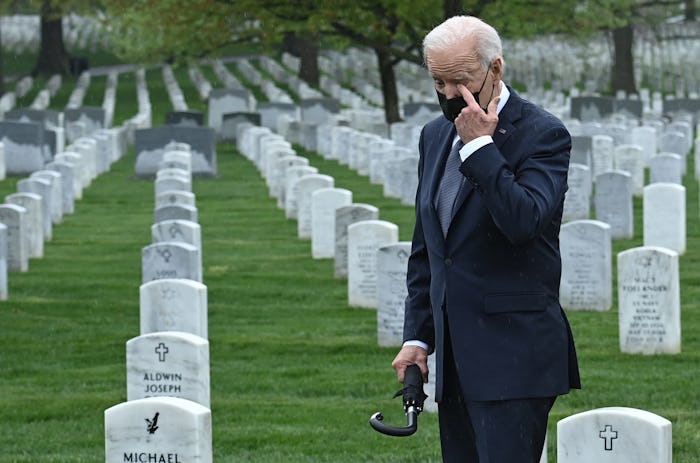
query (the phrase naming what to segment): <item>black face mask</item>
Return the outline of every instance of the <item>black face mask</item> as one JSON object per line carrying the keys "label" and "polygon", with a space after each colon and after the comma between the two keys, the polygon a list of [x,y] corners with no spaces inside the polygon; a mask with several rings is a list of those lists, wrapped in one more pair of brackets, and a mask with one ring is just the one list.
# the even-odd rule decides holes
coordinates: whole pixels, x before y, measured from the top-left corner
{"label": "black face mask", "polygon": [[[460,113],[462,109],[468,105],[461,95],[450,99],[447,99],[445,95],[436,90],[438,100],[444,116],[453,123]],[[477,104],[481,104],[479,102],[480,93],[483,89],[491,66],[489,66],[479,91],[475,92],[471,92]],[[487,108],[482,107],[482,111],[487,112]]]}
{"label": "black face mask", "polygon": [[446,96],[438,91],[436,91],[438,98],[438,100],[444,116],[453,123],[460,113],[462,109],[466,107],[467,105],[466,101],[460,96],[449,99],[446,98]]}

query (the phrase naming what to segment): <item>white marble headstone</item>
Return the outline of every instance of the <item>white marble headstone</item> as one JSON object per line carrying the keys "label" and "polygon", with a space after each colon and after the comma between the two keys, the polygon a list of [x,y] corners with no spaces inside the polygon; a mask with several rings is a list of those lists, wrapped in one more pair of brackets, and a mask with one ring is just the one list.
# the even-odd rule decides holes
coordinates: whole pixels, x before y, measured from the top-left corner
{"label": "white marble headstone", "polygon": [[285,170],[285,192],[283,198],[286,219],[297,219],[298,215],[298,206],[295,186],[298,181],[305,176],[316,174],[318,173],[318,169],[311,166],[294,166]]}
{"label": "white marble headstone", "polygon": [[0,300],[8,300],[8,280],[7,257],[7,228],[4,224],[0,223]]}
{"label": "white marble headstone", "polygon": [[334,188],[334,178],[328,175],[316,174],[311,174],[300,179],[294,184],[294,189],[297,200],[297,234],[299,239],[311,239],[312,225],[312,196],[313,192],[319,189]]}
{"label": "white marble headstone", "polygon": [[121,403],[105,410],[105,463],[115,463],[159,461],[177,463],[213,463],[211,409],[189,400],[173,397],[154,397]]}
{"label": "white marble headstone", "polygon": [[59,173],[62,185],[61,189],[62,193],[62,210],[63,214],[72,214],[74,211],[75,195],[74,190],[75,180],[75,167],[72,163],[61,161],[54,161],[46,164],[46,168]]}
{"label": "white marble headstone", "polygon": [[188,243],[201,249],[201,226],[197,223],[192,221],[175,219],[171,220],[166,220],[154,223],[151,227],[152,237],[152,242],[176,241]]}
{"label": "white marble headstone", "polygon": [[560,289],[560,303],[565,309],[574,310],[589,310],[602,311],[609,310],[612,305],[612,245],[609,225],[603,222],[592,220],[577,220],[562,225],[559,236],[562,267]]}
{"label": "white marble headstone", "polygon": [[[269,193],[271,197],[280,199],[280,196],[284,196],[286,186],[285,185],[285,174],[287,169],[296,166],[308,166],[309,162],[308,159],[300,156],[292,155],[288,156],[285,156],[275,160],[271,163],[270,172],[268,176]],[[278,207],[282,208],[283,204],[278,203]]]}
{"label": "white marble headstone", "polygon": [[188,243],[170,241],[155,243],[147,246],[142,249],[142,281],[143,283],[153,280],[167,278],[180,278],[189,279],[201,282],[202,278],[201,259],[199,255],[200,249]]}
{"label": "white marble headstone", "polygon": [[623,407],[605,407],[584,412],[562,419],[557,424],[557,463],[672,463],[672,425],[670,421],[649,411]]}
{"label": "white marble headstone", "polygon": [[196,402],[206,407],[210,407],[209,341],[191,333],[174,331],[162,331],[140,335],[126,342],[127,400],[133,400],[163,396],[178,397]]}
{"label": "white marble headstone", "polygon": [[32,193],[14,193],[5,197],[5,202],[9,204],[15,204],[21,206],[26,209],[25,230],[28,242],[28,252],[30,258],[38,258],[43,257],[44,252],[43,219],[41,205],[42,198],[38,194]]}
{"label": "white marble headstone", "polygon": [[185,204],[166,204],[168,205],[157,206],[154,210],[154,223],[170,220],[183,220],[195,222],[198,222],[198,211],[197,207]]}
{"label": "white marble headstone", "polygon": [[645,160],[647,164],[653,156],[655,156],[657,152],[657,136],[656,129],[651,126],[645,125],[643,126],[633,127],[630,132],[630,141],[634,144],[641,146],[643,148],[645,155]]}
{"label": "white marble headstone", "polygon": [[592,178],[595,182],[596,177],[605,172],[614,170],[614,141],[612,137],[608,135],[593,135],[591,138],[592,160],[593,167],[592,174]]}
{"label": "white marble headstone", "polygon": [[172,205],[186,205],[196,207],[196,199],[194,193],[180,190],[172,190],[163,192],[156,196],[155,203],[155,208]]}
{"label": "white marble headstone", "polygon": [[568,188],[565,197],[562,220],[564,222],[575,220],[584,220],[589,218],[592,188],[591,171],[589,167],[581,164],[571,163],[568,170]]}
{"label": "white marble headstone", "polygon": [[49,170],[39,170],[31,174],[29,178],[38,178],[43,179],[49,182],[51,191],[50,198],[50,214],[52,222],[55,224],[61,223],[63,216],[63,186],[60,173]]}
{"label": "white marble headstone", "polygon": [[142,284],[139,289],[140,297],[140,333],[144,334],[161,331],[175,331],[188,332],[206,339],[208,338],[208,304],[207,287],[199,282],[187,279],[159,279]]}
{"label": "white marble headstone", "polygon": [[618,269],[619,338],[621,351],[626,353],[651,354],[674,354],[681,352],[680,300],[678,254],[674,251],[658,247],[637,247],[622,252],[617,255]]}
{"label": "white marble headstone", "polygon": [[379,209],[369,204],[355,203],[348,206],[341,207],[336,209],[335,230],[334,274],[335,278],[347,278],[348,274],[348,225],[364,220],[377,220],[379,217]]}
{"label": "white marble headstone", "polygon": [[682,164],[683,160],[680,155],[673,153],[660,153],[650,159],[649,164],[649,183],[669,183],[682,184]]}
{"label": "white marble headstone", "polygon": [[614,161],[615,169],[629,172],[632,178],[633,192],[634,196],[641,196],[644,185],[646,160],[644,151],[639,145],[620,145],[615,147],[614,152]]}
{"label": "white marble headstone", "polygon": [[686,189],[682,185],[667,183],[655,183],[644,187],[643,210],[644,246],[658,246],[670,249],[681,255],[685,254],[686,246]]}
{"label": "white marble headstone", "polygon": [[155,191],[155,197],[164,192],[174,190],[186,191],[191,192],[191,181],[181,177],[166,177],[164,178],[156,179],[154,183]]}
{"label": "white marble headstone", "polygon": [[596,179],[596,186],[594,195],[595,213],[596,219],[607,223],[611,226],[611,235],[613,239],[622,238],[632,238],[634,234],[633,205],[633,187],[631,174],[624,171],[610,171],[599,175]]}
{"label": "white marble headstone", "polygon": [[400,242],[380,247],[377,252],[377,333],[378,345],[384,347],[401,346],[403,339],[403,333],[405,300],[407,296],[406,276],[411,248],[411,242]]}
{"label": "white marble headstone", "polygon": [[367,220],[350,224],[347,229],[348,251],[348,302],[350,306],[369,308],[377,308],[377,250],[383,246],[398,242],[399,232],[397,225],[384,220]]}
{"label": "white marble headstone", "polygon": [[352,193],[350,190],[337,188],[322,188],[314,191],[311,197],[311,232],[312,256],[314,259],[329,258],[333,258],[335,250],[335,223],[336,209],[352,204]]}
{"label": "white marble headstone", "polygon": [[418,158],[416,157],[407,156],[398,160],[395,165],[397,169],[396,175],[401,178],[401,204],[409,206],[415,206],[415,199],[418,186]]}
{"label": "white marble headstone", "polygon": [[37,194],[42,198],[41,207],[43,230],[43,237],[44,241],[51,241],[52,237],[53,224],[51,214],[51,198],[52,192],[50,182],[41,178],[25,178],[17,181],[17,191],[21,193],[33,193]]}
{"label": "white marble headstone", "polygon": [[18,272],[24,272],[28,271],[29,256],[29,247],[28,236],[26,228],[26,208],[15,204],[0,204],[0,222],[6,226],[7,233],[6,237],[7,249],[6,257],[8,270]]}

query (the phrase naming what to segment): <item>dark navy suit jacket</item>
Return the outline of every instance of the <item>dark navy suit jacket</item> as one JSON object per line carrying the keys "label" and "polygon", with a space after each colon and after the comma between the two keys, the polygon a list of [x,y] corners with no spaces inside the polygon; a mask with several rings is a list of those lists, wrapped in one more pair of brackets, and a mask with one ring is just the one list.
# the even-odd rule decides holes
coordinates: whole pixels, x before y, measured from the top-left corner
{"label": "dark navy suit jacket", "polygon": [[510,97],[501,111],[492,143],[476,151],[463,162],[460,169],[467,179],[456,200],[453,218],[446,237],[442,233],[435,205],[436,193],[456,131],[453,123],[442,116],[424,126],[420,139],[419,184],[416,200],[416,221],[407,278],[408,290],[405,313],[404,340],[421,340],[436,351],[436,400],[441,401],[445,324],[449,322],[449,331],[459,379],[465,400],[495,400],[553,396],[567,393],[571,387],[580,387],[575,350],[568,322],[558,302],[561,267],[558,237],[567,182],[571,137],[560,120],[510,90]]}

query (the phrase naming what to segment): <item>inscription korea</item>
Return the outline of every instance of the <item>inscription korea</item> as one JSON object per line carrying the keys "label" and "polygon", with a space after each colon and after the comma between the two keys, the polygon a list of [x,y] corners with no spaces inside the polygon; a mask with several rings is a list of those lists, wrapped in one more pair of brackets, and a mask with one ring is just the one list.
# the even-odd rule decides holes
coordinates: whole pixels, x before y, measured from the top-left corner
{"label": "inscription korea", "polygon": [[621,289],[628,296],[634,312],[626,334],[628,344],[663,343],[666,335],[666,327],[663,322],[660,310],[662,310],[661,303],[669,291],[668,285],[658,282],[655,274],[651,271],[652,265],[652,259],[646,255],[638,260],[639,270],[630,283],[621,285]]}

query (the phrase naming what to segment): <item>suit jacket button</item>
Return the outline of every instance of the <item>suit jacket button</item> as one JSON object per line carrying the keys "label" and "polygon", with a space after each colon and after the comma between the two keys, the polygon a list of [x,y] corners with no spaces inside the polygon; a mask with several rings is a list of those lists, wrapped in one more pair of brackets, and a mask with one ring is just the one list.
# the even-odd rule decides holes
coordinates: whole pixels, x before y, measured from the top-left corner
{"label": "suit jacket button", "polygon": [[450,258],[446,258],[444,261],[445,265],[449,267],[450,266],[452,265],[452,259]]}

